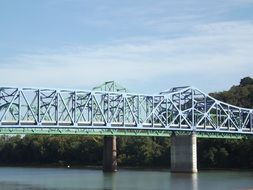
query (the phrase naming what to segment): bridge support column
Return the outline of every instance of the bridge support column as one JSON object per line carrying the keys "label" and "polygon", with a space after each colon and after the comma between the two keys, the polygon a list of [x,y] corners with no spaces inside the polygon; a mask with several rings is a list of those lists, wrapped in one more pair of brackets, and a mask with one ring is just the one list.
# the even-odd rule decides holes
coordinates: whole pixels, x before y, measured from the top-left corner
{"label": "bridge support column", "polygon": [[171,172],[181,172],[196,173],[197,171],[197,138],[195,134],[187,135],[177,135],[177,137],[174,133],[171,138]]}
{"label": "bridge support column", "polygon": [[103,155],[103,171],[106,172],[113,172],[117,171],[117,162],[116,158],[117,156],[116,141],[116,137],[114,136],[105,136],[104,138]]}

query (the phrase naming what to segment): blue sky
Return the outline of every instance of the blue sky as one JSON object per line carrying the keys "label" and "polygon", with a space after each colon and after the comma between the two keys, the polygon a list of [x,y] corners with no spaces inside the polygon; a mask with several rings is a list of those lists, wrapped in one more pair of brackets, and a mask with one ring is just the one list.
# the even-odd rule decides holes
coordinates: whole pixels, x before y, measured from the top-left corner
{"label": "blue sky", "polygon": [[96,0],[92,1],[80,0],[43,0],[39,1],[29,0],[0,0],[0,73],[2,85],[47,87],[88,89],[108,80],[115,80],[133,92],[154,93],[175,86],[193,85],[207,92],[226,90],[233,84],[237,84],[242,77],[247,76],[253,77],[253,0],[214,0],[210,1],[192,0],[176,0],[172,1],[164,0],[131,0],[127,1],[115,0]]}

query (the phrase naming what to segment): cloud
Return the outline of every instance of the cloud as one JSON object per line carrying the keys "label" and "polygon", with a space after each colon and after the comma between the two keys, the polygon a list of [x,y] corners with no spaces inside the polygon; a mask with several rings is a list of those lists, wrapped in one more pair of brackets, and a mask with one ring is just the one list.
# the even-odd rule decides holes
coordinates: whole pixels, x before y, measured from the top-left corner
{"label": "cloud", "polygon": [[[188,80],[197,76],[205,76],[205,79],[215,84],[227,76],[237,78],[243,74],[248,74],[253,75],[252,65],[253,63],[252,51],[253,47],[253,22],[241,22],[219,22],[197,26],[194,29],[194,33],[187,36],[172,38],[146,38],[140,37],[133,40],[125,40],[99,46],[82,47],[82,46],[65,47],[58,50],[40,50],[40,52],[32,52],[24,54],[20,54],[10,59],[6,60],[6,64],[0,68],[1,83],[6,85],[37,86],[64,87],[70,88],[88,86],[93,86],[104,81],[109,80],[127,81],[133,83],[140,81],[151,84],[158,79],[170,77],[177,81],[180,77],[192,76]],[[204,81],[199,80],[200,86],[204,85]]]}

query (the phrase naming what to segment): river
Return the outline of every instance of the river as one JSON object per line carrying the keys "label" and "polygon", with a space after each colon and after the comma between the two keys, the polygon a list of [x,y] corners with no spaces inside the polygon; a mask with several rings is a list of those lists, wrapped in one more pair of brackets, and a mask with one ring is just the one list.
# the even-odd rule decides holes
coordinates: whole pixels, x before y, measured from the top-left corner
{"label": "river", "polygon": [[214,190],[246,190],[253,189],[253,172],[239,171],[201,171],[197,174],[171,174],[168,170],[164,171],[141,171],[121,169],[117,172],[113,174],[107,173],[104,174],[101,170],[64,168],[38,168],[16,167],[0,167],[0,190],[171,190],[185,190],[183,189],[192,190]]}

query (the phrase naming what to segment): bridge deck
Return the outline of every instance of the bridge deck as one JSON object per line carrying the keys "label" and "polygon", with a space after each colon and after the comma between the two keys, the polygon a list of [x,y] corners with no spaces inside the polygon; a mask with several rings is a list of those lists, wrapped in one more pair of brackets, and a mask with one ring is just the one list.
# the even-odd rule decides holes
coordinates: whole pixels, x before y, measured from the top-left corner
{"label": "bridge deck", "polygon": [[[133,130],[127,129],[102,129],[80,128],[62,128],[48,127],[50,128],[44,127],[41,128],[37,127],[31,127],[27,128],[19,127],[1,127],[0,130],[0,134],[5,135],[25,135],[29,134],[40,135],[85,135],[90,136],[88,135],[95,136],[127,136],[160,137],[169,137],[174,133],[178,135],[183,135],[192,134],[192,132],[190,131],[179,131],[157,130],[145,130],[131,129]],[[239,139],[246,138],[250,135],[244,134],[231,133],[213,132],[196,132],[196,136],[199,138],[218,138],[235,139]]]}

